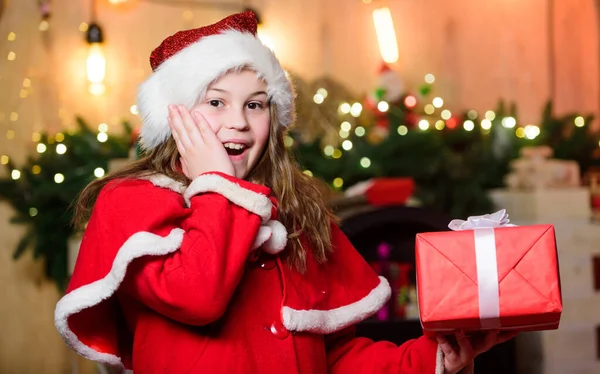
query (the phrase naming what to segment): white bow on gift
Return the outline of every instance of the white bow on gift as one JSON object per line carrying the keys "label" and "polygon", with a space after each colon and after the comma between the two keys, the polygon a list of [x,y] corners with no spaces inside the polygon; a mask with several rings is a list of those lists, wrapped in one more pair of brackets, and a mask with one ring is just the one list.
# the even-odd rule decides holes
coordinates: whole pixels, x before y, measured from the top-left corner
{"label": "white bow on gift", "polygon": [[457,231],[464,230],[469,230],[479,228],[513,227],[517,225],[510,224],[509,216],[504,208],[494,213],[477,216],[470,216],[465,220],[455,219],[450,222],[448,226],[451,230]]}

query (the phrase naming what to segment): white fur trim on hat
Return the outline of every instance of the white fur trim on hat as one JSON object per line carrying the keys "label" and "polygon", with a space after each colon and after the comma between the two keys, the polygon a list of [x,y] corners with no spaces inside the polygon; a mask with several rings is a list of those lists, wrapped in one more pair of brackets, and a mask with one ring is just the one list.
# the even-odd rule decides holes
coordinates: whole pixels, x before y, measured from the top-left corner
{"label": "white fur trim on hat", "polygon": [[293,122],[294,112],[294,95],[292,86],[274,53],[252,34],[229,29],[223,33],[204,37],[180,51],[162,63],[147,80],[140,85],[137,96],[137,103],[142,124],[140,132],[140,142],[145,149],[151,149],[167,140],[171,134],[168,122],[168,104],[183,105],[191,109],[204,94],[209,84],[231,70],[247,66],[257,72],[258,77],[266,81],[269,101],[277,107],[277,120],[280,125],[287,126]]}

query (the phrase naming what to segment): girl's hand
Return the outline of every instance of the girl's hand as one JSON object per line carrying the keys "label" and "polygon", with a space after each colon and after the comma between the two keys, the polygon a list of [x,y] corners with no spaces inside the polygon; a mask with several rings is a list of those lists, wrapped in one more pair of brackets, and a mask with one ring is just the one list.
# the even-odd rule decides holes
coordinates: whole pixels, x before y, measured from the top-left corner
{"label": "girl's hand", "polygon": [[455,333],[456,342],[450,342],[446,336],[438,335],[437,340],[444,355],[444,362],[445,374],[456,374],[472,362],[477,355],[487,351],[495,345],[505,342],[515,337],[518,333],[514,332],[505,332],[491,331],[484,335],[474,336],[467,336],[462,332]]}
{"label": "girl's hand", "polygon": [[181,156],[181,162],[184,174],[191,180],[200,175],[206,172],[214,171],[223,173],[231,176],[235,176],[235,169],[223,145],[218,139],[205,118],[200,113],[196,112],[192,115],[186,107],[180,106],[169,105],[169,124],[179,152]]}

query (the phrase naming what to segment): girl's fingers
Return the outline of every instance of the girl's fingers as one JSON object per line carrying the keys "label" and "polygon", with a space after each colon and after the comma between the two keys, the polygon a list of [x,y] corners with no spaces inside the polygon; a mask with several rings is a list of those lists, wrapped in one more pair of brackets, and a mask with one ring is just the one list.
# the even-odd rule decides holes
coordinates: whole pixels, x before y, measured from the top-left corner
{"label": "girl's fingers", "polygon": [[445,358],[450,362],[456,362],[459,358],[458,354],[452,345],[445,336],[441,335],[437,335],[436,339],[437,339],[438,344],[443,353]]}
{"label": "girl's fingers", "polygon": [[496,331],[491,331],[489,332],[485,335],[482,349],[481,353],[488,350],[496,344],[497,342],[499,331],[495,330]]}
{"label": "girl's fingers", "polygon": [[452,370],[460,370],[473,361],[475,356],[488,350],[494,346],[514,338],[518,334],[515,332],[507,332],[491,331],[487,333],[471,337],[467,337],[463,331],[460,331],[455,334],[457,346],[455,348],[445,335],[437,335],[437,341],[444,355],[445,363],[445,367],[448,372],[455,372]]}
{"label": "girl's fingers", "polygon": [[182,145],[178,130],[174,126],[170,116],[169,115],[168,121],[169,125],[173,138],[174,139],[178,150],[181,155],[185,155],[186,151],[185,147]]}
{"label": "girl's fingers", "polygon": [[191,177],[188,170],[187,166],[183,157],[180,157],[180,161],[182,168],[182,170],[184,174],[186,177],[191,178]]}
{"label": "girl's fingers", "polygon": [[204,141],[207,143],[215,145],[216,143],[220,144],[216,136],[205,117],[198,111],[194,111],[192,114],[196,124]]}
{"label": "girl's fingers", "polygon": [[172,135],[174,139],[178,150],[181,155],[184,155],[185,153],[185,149],[181,143],[179,136],[177,132],[174,128],[170,121],[169,120],[169,124],[171,129]]}
{"label": "girl's fingers", "polygon": [[183,122],[178,109],[174,106],[169,106],[170,119],[170,123],[173,130],[173,134],[176,134],[179,140],[179,142],[184,149],[191,149],[192,145],[189,137],[184,127]]}
{"label": "girl's fingers", "polygon": [[510,340],[514,338],[518,335],[518,332],[512,331],[505,331],[507,332],[503,332],[499,333],[497,339],[496,344],[500,344]]}
{"label": "girl's fingers", "polygon": [[186,131],[192,143],[195,144],[203,143],[204,141],[203,137],[198,127],[196,122],[197,122],[189,111],[185,106],[180,105],[178,108],[181,117]]}
{"label": "girl's fingers", "polygon": [[204,117],[198,113],[190,113],[188,109],[184,107],[169,106],[170,115],[169,120],[173,136],[177,145],[181,159],[181,171],[190,179],[209,171],[216,171],[233,176],[235,175],[235,169],[225,149]]}
{"label": "girl's fingers", "polygon": [[474,359],[474,352],[473,347],[470,341],[466,336],[464,332],[456,332],[456,337],[459,348],[459,355],[461,360],[465,365]]}
{"label": "girl's fingers", "polygon": [[186,115],[189,113],[186,107],[182,105],[178,105],[176,108],[177,112],[178,112],[180,117],[181,117],[183,126],[188,134],[191,134],[195,128],[195,126],[193,122],[188,120],[189,118],[190,117]]}
{"label": "girl's fingers", "polygon": [[473,342],[473,346],[476,354],[480,354],[489,350],[495,345],[508,341],[516,336],[516,332],[502,332],[495,330],[487,333],[483,336],[481,336]]}

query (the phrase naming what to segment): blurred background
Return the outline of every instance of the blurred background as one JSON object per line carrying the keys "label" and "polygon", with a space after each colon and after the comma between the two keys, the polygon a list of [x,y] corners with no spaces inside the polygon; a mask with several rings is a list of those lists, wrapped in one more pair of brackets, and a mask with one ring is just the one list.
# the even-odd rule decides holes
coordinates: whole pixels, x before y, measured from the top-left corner
{"label": "blurred background", "polygon": [[552,223],[556,227],[565,308],[559,330],[527,334],[480,357],[479,373],[600,373],[600,137],[600,0],[213,0],[0,0],[0,332],[0,373],[101,373],[107,370],[77,357],[67,349],[53,327],[53,310],[68,280],[81,233],[70,226],[70,203],[85,184],[139,156],[136,88],[151,72],[148,59],[151,51],[166,37],[178,31],[212,23],[232,13],[251,8],[260,19],[259,36],[274,50],[297,88],[298,121],[285,141],[307,174],[323,179],[330,204],[342,220],[342,227],[367,260],[391,281],[395,296],[380,314],[360,325],[360,334],[399,342],[420,334],[414,283],[414,241],[415,233],[446,230],[449,220],[506,208],[515,224]]}

